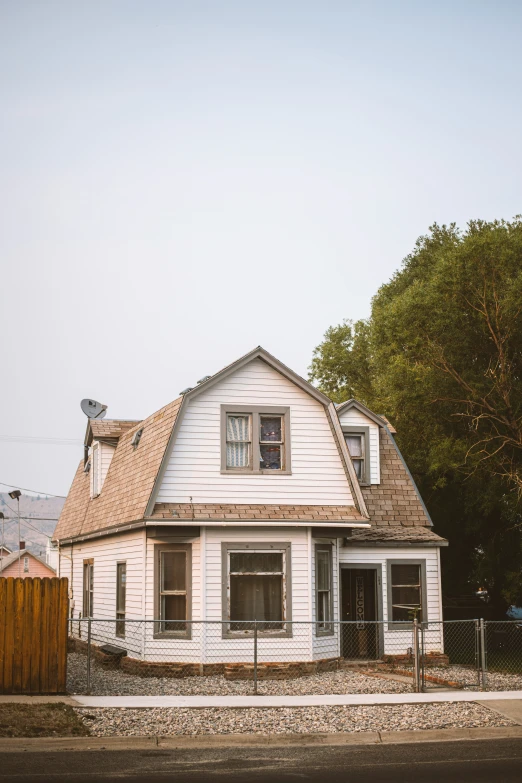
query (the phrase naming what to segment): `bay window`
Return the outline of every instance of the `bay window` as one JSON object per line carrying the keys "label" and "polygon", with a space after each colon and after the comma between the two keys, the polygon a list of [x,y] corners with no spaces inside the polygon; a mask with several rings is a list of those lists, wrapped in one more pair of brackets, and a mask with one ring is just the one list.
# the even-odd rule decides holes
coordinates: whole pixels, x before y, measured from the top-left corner
{"label": "bay window", "polygon": [[172,635],[188,638],[191,636],[191,624],[187,621],[191,619],[191,544],[157,544],[155,548],[155,610],[156,618],[159,622],[155,626],[155,636]]}
{"label": "bay window", "polygon": [[264,544],[238,545],[232,544],[223,544],[223,618],[229,621],[224,633],[252,633],[254,619],[258,624],[258,632],[289,636],[290,630],[287,622],[290,618],[290,544]]}

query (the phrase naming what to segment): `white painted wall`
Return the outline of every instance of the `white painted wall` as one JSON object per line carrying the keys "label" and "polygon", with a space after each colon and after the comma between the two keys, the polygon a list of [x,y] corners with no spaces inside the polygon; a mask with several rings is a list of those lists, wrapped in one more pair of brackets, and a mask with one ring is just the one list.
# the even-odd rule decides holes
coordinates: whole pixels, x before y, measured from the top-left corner
{"label": "white painted wall", "polygon": [[[259,359],[256,359],[190,401],[180,428],[157,498],[157,502],[187,502],[190,496],[198,503],[239,503],[352,505],[353,501],[350,489],[323,405]],[[220,405],[229,403],[260,405],[290,406],[292,475],[221,474],[220,429]]]}
{"label": "white painted wall", "polygon": [[100,489],[102,488],[111,462],[115,452],[115,447],[105,443],[100,443]]}
{"label": "white painted wall", "polygon": [[[126,603],[126,619],[140,619],[144,617],[143,594],[143,543],[145,531],[140,530],[113,536],[101,538],[75,544],[73,551],[73,575],[70,579],[75,604],[73,617],[78,618],[83,612],[83,560],[92,558],[94,562],[94,604],[93,617],[97,620],[114,619],[116,615],[116,566],[118,562],[127,562]],[[124,640],[115,636],[115,622],[92,622],[93,641],[97,643],[110,643],[127,648],[130,656],[139,657],[142,651],[142,626],[127,624],[126,629],[126,636]],[[73,632],[77,635],[79,626],[73,623]],[[63,549],[64,554],[70,555],[70,547]],[[84,635],[87,626],[84,622],[82,633]],[[64,569],[64,557],[61,561],[62,573]]]}
{"label": "white painted wall", "polygon": [[344,412],[339,413],[339,418],[341,425],[369,427],[370,469],[370,476],[371,484],[380,484],[380,462],[379,439],[379,426],[354,407]]}

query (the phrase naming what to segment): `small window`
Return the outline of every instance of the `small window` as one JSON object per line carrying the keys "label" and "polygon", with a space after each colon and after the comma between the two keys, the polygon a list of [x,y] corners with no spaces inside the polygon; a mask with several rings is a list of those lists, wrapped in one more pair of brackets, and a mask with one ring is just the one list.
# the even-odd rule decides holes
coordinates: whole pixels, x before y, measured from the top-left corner
{"label": "small window", "polygon": [[126,599],[126,563],[117,563],[116,607],[116,636],[123,638],[125,637],[125,625]]}
{"label": "small window", "polygon": [[24,572],[27,573],[29,572],[29,557],[24,557]]}
{"label": "small window", "polygon": [[251,457],[251,416],[235,414],[232,413],[227,415],[226,441],[226,463],[227,469],[250,469],[252,464]]}
{"label": "small window", "polygon": [[364,435],[356,433],[346,433],[345,436],[346,443],[350,454],[357,478],[362,481],[365,475],[365,448]]}
{"label": "small window", "polygon": [[396,621],[412,622],[415,617],[420,621],[423,621],[422,612],[422,595],[421,572],[421,565],[416,563],[409,564],[403,563],[399,563],[391,564],[391,571],[392,613],[391,620]]}
{"label": "small window", "polygon": [[332,547],[329,545],[316,545],[316,567],[315,571],[316,585],[316,615],[317,623],[316,630],[317,634],[329,634],[333,633],[332,617],[333,613],[332,598]]}
{"label": "small window", "polygon": [[191,544],[174,545],[164,544],[155,546],[156,558],[156,583],[157,587],[156,604],[157,617],[159,621],[155,634],[168,634],[189,637],[191,629],[189,621],[191,617]]}
{"label": "small window", "polygon": [[284,551],[264,550],[249,551],[247,550],[235,551],[231,548],[228,555],[229,630],[233,632],[252,632],[251,622],[255,620],[260,623],[259,628],[261,632],[285,631],[285,582],[286,560]]}
{"label": "small window", "polygon": [[85,560],[83,566],[83,617],[93,617],[93,608],[94,604],[93,597],[94,590],[93,579],[93,559]]}

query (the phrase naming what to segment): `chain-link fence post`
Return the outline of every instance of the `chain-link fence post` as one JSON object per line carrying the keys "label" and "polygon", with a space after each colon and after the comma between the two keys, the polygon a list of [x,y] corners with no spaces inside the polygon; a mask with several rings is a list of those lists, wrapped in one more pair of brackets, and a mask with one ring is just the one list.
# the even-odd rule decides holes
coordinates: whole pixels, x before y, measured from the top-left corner
{"label": "chain-link fence post", "polygon": [[421,642],[420,651],[421,668],[420,681],[420,692],[425,693],[425,631],[424,626],[421,622],[420,627]]}
{"label": "chain-link fence post", "polygon": [[90,694],[91,690],[91,635],[92,631],[91,626],[92,620],[89,616],[88,621],[87,644],[87,667],[86,686],[87,694]]}
{"label": "chain-link fence post", "polygon": [[418,693],[419,691],[420,670],[419,649],[418,622],[417,617],[413,621],[413,644],[414,666],[414,692]]}
{"label": "chain-link fence post", "polygon": [[487,690],[487,674],[486,651],[486,638],[484,618],[480,618],[480,655],[482,679],[482,690]]}
{"label": "chain-link fence post", "polygon": [[257,620],[254,620],[254,670],[253,674],[254,678],[254,694],[257,695],[258,693],[258,686],[257,678],[258,672],[257,673],[258,652],[258,643],[257,624]]}
{"label": "chain-link fence post", "polygon": [[477,685],[480,690],[482,686],[481,661],[481,641],[480,626],[480,622],[477,618],[474,622],[475,624],[475,666],[477,674]]}

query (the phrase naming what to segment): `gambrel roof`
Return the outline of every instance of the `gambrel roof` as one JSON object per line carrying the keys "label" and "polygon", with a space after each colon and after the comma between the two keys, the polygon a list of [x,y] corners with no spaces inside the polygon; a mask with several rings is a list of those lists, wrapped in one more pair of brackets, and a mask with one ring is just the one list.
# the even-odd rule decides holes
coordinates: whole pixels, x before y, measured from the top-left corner
{"label": "gambrel roof", "polygon": [[[259,347],[209,378],[143,421],[90,420],[85,441],[99,438],[113,440],[115,449],[100,495],[91,499],[89,474],[84,471],[84,460],[79,465],[53,537],[62,541],[145,525],[145,521],[187,520],[208,523],[212,521],[275,520],[322,522],[360,525],[369,521],[375,525],[426,526],[431,524],[426,509],[383,417],[377,416],[356,401],[349,401],[337,409],[326,396],[263,349]],[[333,506],[269,505],[173,504],[157,503],[156,498],[184,411],[189,401],[203,391],[254,359],[260,359],[304,390],[323,405],[354,500],[354,506]],[[379,424],[381,436],[381,484],[361,488],[356,477],[337,414],[349,404],[354,405]],[[137,448],[131,443],[138,429],[143,431]]]}

